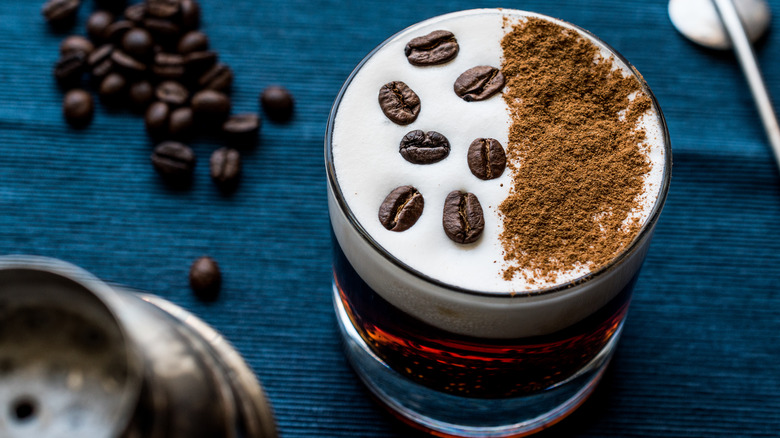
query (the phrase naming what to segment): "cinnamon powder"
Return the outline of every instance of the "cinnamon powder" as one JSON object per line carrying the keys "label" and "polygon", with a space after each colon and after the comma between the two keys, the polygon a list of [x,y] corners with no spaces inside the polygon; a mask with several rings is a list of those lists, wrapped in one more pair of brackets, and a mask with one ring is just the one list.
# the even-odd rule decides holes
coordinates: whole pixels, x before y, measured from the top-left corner
{"label": "cinnamon powder", "polygon": [[503,222],[502,242],[507,266],[503,274],[507,281],[520,274],[533,283],[535,279],[554,282],[559,273],[584,266],[594,271],[609,262],[636,237],[641,224],[629,214],[638,206],[643,190],[643,177],[651,169],[644,145],[645,131],[637,126],[639,120],[651,107],[650,98],[642,92],[638,81],[614,66],[611,58],[604,58],[596,46],[576,32],[541,19],[529,18],[515,26],[502,40],[504,59],[501,69],[507,81],[503,96],[509,107],[512,121],[507,148],[508,167],[512,176],[510,195],[499,207]]}

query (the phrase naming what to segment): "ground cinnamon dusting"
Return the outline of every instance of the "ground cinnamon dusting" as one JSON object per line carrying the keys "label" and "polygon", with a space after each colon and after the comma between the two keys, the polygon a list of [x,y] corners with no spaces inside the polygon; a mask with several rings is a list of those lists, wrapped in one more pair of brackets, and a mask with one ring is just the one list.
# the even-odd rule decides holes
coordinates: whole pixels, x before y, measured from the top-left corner
{"label": "ground cinnamon dusting", "polygon": [[538,18],[529,18],[515,26],[502,40],[503,56],[502,71],[507,80],[503,97],[509,107],[512,121],[507,148],[508,167],[512,176],[510,195],[499,207],[503,222],[502,242],[507,267],[502,274],[507,281],[520,274],[530,280],[554,281],[559,273],[584,266],[592,271],[604,265],[635,238],[641,224],[629,214],[637,207],[643,191],[643,177],[651,170],[644,145],[645,131],[637,126],[638,119],[651,108],[651,103],[634,77],[624,77],[621,70],[613,68],[612,59],[603,58],[598,48],[576,32]]}

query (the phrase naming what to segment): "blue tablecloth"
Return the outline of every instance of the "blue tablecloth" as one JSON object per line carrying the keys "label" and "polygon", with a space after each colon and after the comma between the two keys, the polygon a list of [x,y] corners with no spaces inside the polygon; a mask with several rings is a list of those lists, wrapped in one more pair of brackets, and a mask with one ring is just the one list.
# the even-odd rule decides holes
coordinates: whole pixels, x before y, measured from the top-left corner
{"label": "blue tablecloth", "polygon": [[[213,46],[236,73],[233,95],[235,112],[258,112],[258,94],[266,85],[281,84],[293,91],[297,106],[291,123],[263,123],[260,146],[245,156],[243,180],[234,195],[224,197],[209,180],[207,161],[219,141],[201,140],[193,143],[199,161],[192,189],[175,191],[163,185],[148,161],[152,146],[139,117],[123,111],[110,111],[99,105],[91,127],[78,131],[67,127],[61,115],[61,94],[50,75],[62,35],[51,31],[39,14],[42,1],[0,0],[0,252],[46,255],[74,263],[109,281],[156,293],[196,313],[226,335],[234,343],[260,377],[274,407],[279,429],[283,437],[403,437],[412,434],[374,404],[342,357],[331,305],[330,233],[326,207],[323,138],[329,110],[343,81],[365,54],[391,34],[419,20],[455,10],[497,6],[530,10],[553,15],[589,29],[621,52],[641,71],[656,95],[667,118],[675,153],[672,188],[639,282],[620,346],[601,389],[581,410],[552,430],[548,436],[688,436],[693,437],[780,436],[780,178],[746,85],[732,54],[699,48],[676,33],[668,18],[666,0],[536,0],[495,2],[456,0],[339,1],[335,0],[220,1],[202,0],[204,26]],[[224,275],[223,293],[217,303],[205,304],[192,297],[187,276],[191,261],[204,253],[219,261]],[[770,91],[780,100],[780,34],[778,23],[757,49]],[[93,1],[85,1],[75,32],[82,33]],[[780,18],[780,3],[770,5]]]}

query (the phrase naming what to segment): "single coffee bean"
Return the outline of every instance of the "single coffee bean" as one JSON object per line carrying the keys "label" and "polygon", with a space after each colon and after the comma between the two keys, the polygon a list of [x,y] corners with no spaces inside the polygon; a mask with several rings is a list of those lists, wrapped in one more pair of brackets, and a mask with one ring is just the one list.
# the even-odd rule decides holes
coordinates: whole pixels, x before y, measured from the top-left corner
{"label": "single coffee bean", "polygon": [[160,139],[165,137],[168,135],[169,119],[171,111],[169,106],[164,102],[156,101],[148,106],[145,115],[145,126],[148,134],[155,139]]}
{"label": "single coffee bean", "polygon": [[456,190],[448,194],[445,200],[443,212],[443,227],[446,234],[450,239],[457,243],[466,244],[475,242],[481,235],[484,229],[484,218],[481,206],[477,198],[474,194],[461,192]]}
{"label": "single coffee bean", "polygon": [[179,80],[183,78],[186,71],[184,57],[180,55],[163,52],[155,54],[152,70],[157,77],[163,80]]}
{"label": "single coffee bean", "polygon": [[195,126],[194,121],[194,115],[192,109],[189,107],[182,107],[174,110],[170,113],[168,131],[171,138],[181,140],[186,140],[190,138],[193,132]]}
{"label": "single coffee bean", "polygon": [[468,150],[467,155],[468,165],[472,173],[477,177],[483,180],[488,180],[500,177],[506,166],[506,157],[505,152],[501,144],[497,140],[490,138],[478,138],[472,142]]}
{"label": "single coffee bean", "polygon": [[168,182],[177,185],[185,185],[190,182],[196,162],[196,157],[192,149],[188,146],[182,143],[171,141],[166,141],[159,144],[154,150],[151,156],[152,163],[159,174]]}
{"label": "single coffee bean", "polygon": [[62,40],[60,47],[60,54],[64,55],[76,52],[82,53],[86,57],[90,55],[94,49],[94,45],[85,37],[78,35],[71,35]]}
{"label": "single coffee bean", "polygon": [[53,27],[60,29],[73,25],[80,5],[80,0],[50,0],[43,4],[41,12],[49,24]]}
{"label": "single coffee bean", "polygon": [[200,23],[201,9],[199,3],[195,0],[180,0],[180,18],[181,24],[184,29],[196,29]]}
{"label": "single coffee bean", "polygon": [[456,80],[454,84],[454,90],[457,95],[467,102],[485,100],[500,91],[504,86],[505,81],[503,75],[498,68],[488,66],[478,66],[470,69],[461,74]]}
{"label": "single coffee bean", "polygon": [[147,69],[146,65],[124,52],[119,50],[114,50],[111,54],[111,60],[118,70],[130,77],[138,77],[143,75]]}
{"label": "single coffee bean", "polygon": [[186,69],[189,74],[192,74],[198,77],[216,64],[218,57],[216,52],[205,50],[207,51],[202,51],[192,52],[184,56],[186,65]]}
{"label": "single coffee bean", "polygon": [[388,83],[381,87],[379,94],[379,104],[384,114],[393,122],[400,125],[406,125],[414,122],[419,114],[421,107],[421,103],[417,94],[402,81],[394,81]]}
{"label": "single coffee bean", "polygon": [[380,223],[388,230],[398,232],[405,231],[415,224],[422,214],[424,207],[424,200],[422,195],[417,189],[409,185],[398,187],[389,193],[380,206],[378,215]]}
{"label": "single coffee bean", "polygon": [[180,83],[173,81],[164,81],[157,86],[155,93],[157,99],[170,105],[175,107],[183,105],[186,103],[189,97],[189,91]]}
{"label": "single coffee bean", "polygon": [[154,99],[154,88],[150,82],[146,80],[141,80],[130,85],[128,92],[128,95],[130,106],[133,110],[140,112],[145,112]]}
{"label": "single coffee bean", "polygon": [[220,269],[218,264],[212,257],[204,256],[195,260],[190,267],[189,278],[190,286],[197,298],[206,301],[214,301],[218,297],[221,286],[222,278]]}
{"label": "single coffee bean", "polygon": [[202,89],[209,89],[217,91],[227,92],[231,87],[233,80],[233,73],[231,68],[225,64],[218,63],[202,75],[198,80],[198,86]]}
{"label": "single coffee bean", "polygon": [[152,52],[154,42],[150,33],[146,30],[142,28],[133,28],[125,33],[122,39],[122,47],[125,53],[137,59],[142,60],[147,59]]}
{"label": "single coffee bean", "polygon": [[126,0],[95,0],[94,2],[96,7],[109,10],[113,12],[121,12],[122,8],[124,8],[126,4]]}
{"label": "single coffee bean", "polygon": [[196,93],[192,98],[191,105],[197,117],[204,122],[211,124],[218,123],[220,126],[230,113],[231,105],[230,99],[222,92],[211,90],[203,90]]}
{"label": "single coffee bean", "polygon": [[87,60],[84,52],[70,52],[62,55],[55,65],[54,70],[54,75],[59,85],[64,88],[71,88],[77,86],[81,83],[82,78],[87,66]]}
{"label": "single coffee bean", "polygon": [[436,30],[424,36],[414,38],[405,46],[405,54],[410,64],[418,66],[425,66],[442,64],[454,59],[457,55],[459,50],[459,46],[453,33],[443,30]]}
{"label": "single coffee bean", "polygon": [[236,186],[240,176],[241,170],[241,159],[239,151],[235,149],[226,147],[222,147],[214,151],[210,158],[210,174],[212,179],[221,189],[226,190],[232,189]]}
{"label": "single coffee bean", "polygon": [[275,85],[264,88],[260,99],[262,107],[269,118],[276,121],[286,121],[291,117],[294,107],[294,100],[291,94],[286,88]]}
{"label": "single coffee bean", "polygon": [[117,45],[121,45],[123,39],[126,34],[134,28],[134,24],[127,20],[120,20],[116,21],[108,26],[105,31],[105,36],[106,40],[112,43]]}
{"label": "single coffee bean", "polygon": [[261,123],[260,118],[255,114],[237,114],[229,117],[223,124],[222,129],[229,144],[237,147],[241,147],[254,145],[257,141]]}
{"label": "single coffee bean", "polygon": [[450,145],[446,137],[439,133],[434,131],[425,132],[421,130],[413,130],[405,135],[400,143],[400,154],[408,161],[415,164],[431,164],[442,160],[447,157],[450,151]]}
{"label": "single coffee bean", "polygon": [[91,14],[88,18],[86,23],[86,27],[89,38],[96,43],[104,43],[107,39],[106,34],[107,28],[114,22],[114,16],[109,12],[102,9]]}
{"label": "single coffee bean", "polygon": [[89,55],[87,59],[87,63],[90,68],[93,68],[99,64],[107,60],[110,60],[111,55],[114,50],[114,46],[110,44],[105,44],[100,46],[96,49]]}
{"label": "single coffee bean", "polygon": [[125,102],[127,82],[125,78],[120,73],[110,73],[102,80],[99,89],[99,95],[101,99],[105,104],[110,106],[119,105]]}
{"label": "single coffee bean", "polygon": [[109,58],[98,64],[91,69],[91,79],[97,83],[99,83],[106,76],[111,73],[114,69],[114,65],[113,61]]}
{"label": "single coffee bean", "polygon": [[72,126],[78,128],[86,127],[91,122],[94,111],[94,103],[91,95],[86,91],[82,89],[74,89],[67,92],[63,99],[63,114],[66,121]]}
{"label": "single coffee bean", "polygon": [[176,24],[166,19],[152,17],[148,17],[143,20],[143,25],[153,36],[157,42],[165,46],[173,46],[175,49],[175,45],[178,41],[181,33],[181,28]]}
{"label": "single coffee bean", "polygon": [[142,23],[143,20],[146,16],[147,9],[146,8],[146,3],[137,3],[127,7],[124,12],[124,16],[127,20],[132,22],[137,25]]}
{"label": "single coffee bean", "polygon": [[203,32],[197,31],[189,31],[182,36],[178,43],[177,48],[178,53],[185,55],[193,52],[209,50],[209,39]]}
{"label": "single coffee bean", "polygon": [[147,0],[146,3],[148,15],[160,18],[170,19],[180,11],[180,4],[179,0]]}

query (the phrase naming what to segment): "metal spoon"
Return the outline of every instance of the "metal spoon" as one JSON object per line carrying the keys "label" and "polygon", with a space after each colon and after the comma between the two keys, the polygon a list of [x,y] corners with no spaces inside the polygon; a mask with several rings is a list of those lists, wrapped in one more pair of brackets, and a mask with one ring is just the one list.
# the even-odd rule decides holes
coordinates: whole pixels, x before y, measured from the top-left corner
{"label": "metal spoon", "polygon": [[780,127],[750,41],[756,41],[767,29],[770,21],[770,11],[767,3],[763,0],[669,0],[669,15],[673,24],[684,36],[703,46],[716,49],[725,49],[733,47],[757,106],[758,111],[778,165],[780,168]]}

